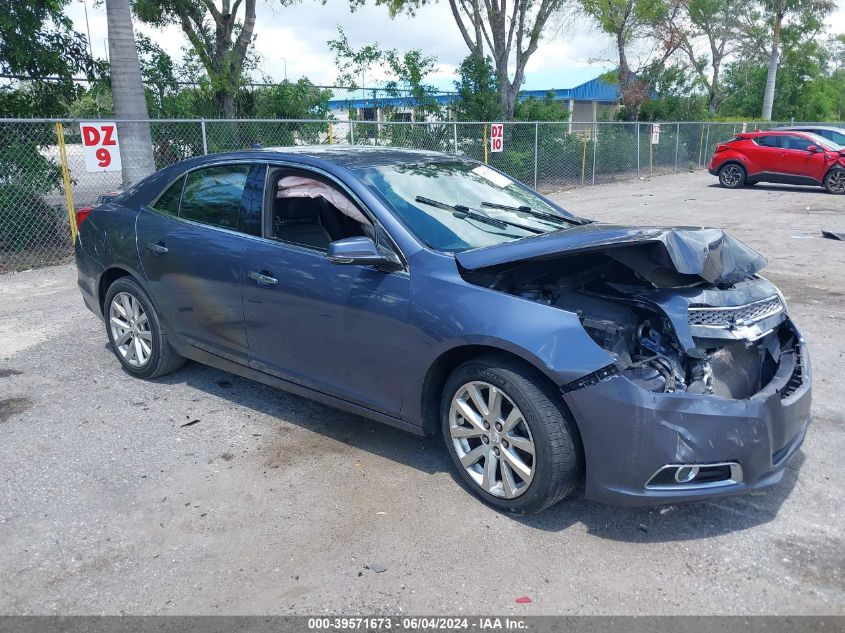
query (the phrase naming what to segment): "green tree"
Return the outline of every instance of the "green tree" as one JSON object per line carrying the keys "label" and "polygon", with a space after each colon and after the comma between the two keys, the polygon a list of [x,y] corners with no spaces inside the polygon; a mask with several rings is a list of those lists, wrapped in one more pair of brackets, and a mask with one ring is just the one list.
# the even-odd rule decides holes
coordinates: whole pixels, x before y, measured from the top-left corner
{"label": "green tree", "polygon": [[491,121],[498,120],[502,115],[501,101],[499,97],[498,82],[495,70],[490,59],[473,54],[469,54],[462,62],[459,68],[459,79],[454,84],[459,97],[453,106],[457,119],[467,121]]}
{"label": "green tree", "polygon": [[[256,0],[222,0],[219,8],[213,0],[133,0],[133,7],[138,18],[147,23],[159,27],[175,24],[180,26],[187,37],[193,51],[201,63],[212,85],[214,102],[220,116],[233,119],[235,115],[235,95],[243,80],[244,63],[253,40],[253,34],[256,21]],[[239,11],[243,5],[243,17]],[[286,4],[288,0],[282,0],[282,4]]]}
{"label": "green tree", "polygon": [[[582,11],[599,25],[602,31],[613,37],[617,54],[617,69],[615,78],[619,84],[627,118],[636,118],[641,104],[648,97],[653,79],[657,77],[665,64],[676,52],[680,43],[675,25],[681,6],[679,0],[580,0]],[[646,59],[641,68],[633,69],[628,56],[630,47],[641,41],[650,41],[653,54]]]}
{"label": "green tree", "polygon": [[708,108],[711,115],[717,112],[721,95],[721,74],[725,61],[742,48],[744,31],[744,19],[753,6],[753,0],[688,0],[685,6],[687,22],[678,28],[680,47],[688,59],[692,71],[698,84],[707,90]]}
{"label": "green tree", "polygon": [[302,78],[294,83],[286,81],[274,86],[256,90],[254,96],[254,112],[256,117],[261,118],[296,119],[323,118],[328,117],[328,102],[332,96],[332,91],[318,88],[306,78]]}
{"label": "green tree", "polygon": [[781,53],[781,39],[784,32],[784,27],[792,15],[804,22],[818,21],[835,7],[835,3],[831,0],[762,0],[765,11],[765,19],[771,30],[770,40],[771,44],[768,61],[766,86],[763,97],[762,116],[764,120],[770,120],[772,116],[777,76]]}
{"label": "green tree", "polygon": [[65,104],[73,100],[80,93],[80,87],[71,80],[78,74],[93,77],[95,68],[84,36],[73,30],[71,21],[62,12],[69,0],[34,0],[25,2],[6,2],[0,12],[0,73],[16,77],[8,87],[0,91],[0,110],[6,116],[50,116],[61,114]]}
{"label": "green tree", "polygon": [[[354,90],[360,88],[366,90],[365,82],[367,74],[372,71],[384,74],[388,78],[380,88],[375,89],[373,95],[378,91],[390,97],[409,97],[413,100],[415,112],[422,117],[429,115],[440,115],[443,110],[434,97],[436,89],[425,82],[426,78],[435,68],[436,58],[423,55],[422,51],[416,48],[402,53],[396,49],[382,50],[377,43],[365,45],[358,49],[353,48],[342,28],[338,27],[338,38],[327,42],[328,47],[334,54],[339,73],[337,80],[338,84],[345,85]],[[357,77],[361,77],[362,84],[357,83]]]}
{"label": "green tree", "polygon": [[[524,79],[526,65],[538,47],[544,31],[551,17],[561,10],[567,0],[514,0],[509,8],[506,0],[448,0],[452,15],[464,41],[472,55],[483,58],[487,49],[490,53],[496,71],[502,115],[508,120],[512,118],[519,91]],[[392,17],[402,13],[412,14],[420,7],[435,0],[374,0],[375,4],[387,6]],[[364,4],[367,0],[350,0],[353,7]]]}
{"label": "green tree", "polygon": [[515,120],[528,121],[553,121],[557,122],[568,121],[571,113],[561,100],[556,100],[553,91],[549,91],[541,100],[534,97],[529,97],[517,103],[514,114]]}

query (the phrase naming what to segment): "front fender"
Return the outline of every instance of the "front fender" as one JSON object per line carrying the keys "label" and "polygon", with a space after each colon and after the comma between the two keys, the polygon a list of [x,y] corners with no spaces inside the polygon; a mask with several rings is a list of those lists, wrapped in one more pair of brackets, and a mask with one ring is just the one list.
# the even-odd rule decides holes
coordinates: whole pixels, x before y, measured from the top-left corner
{"label": "front fender", "polygon": [[542,372],[556,385],[565,385],[612,363],[614,359],[589,337],[575,314],[547,305],[468,283],[458,273],[452,259],[451,270],[425,271],[419,269],[428,266],[412,264],[412,295],[409,318],[419,329],[422,335],[418,344],[409,349],[409,373],[403,400],[403,412],[416,417],[428,371],[442,355],[457,348],[468,346],[483,346],[504,351],[523,359]]}

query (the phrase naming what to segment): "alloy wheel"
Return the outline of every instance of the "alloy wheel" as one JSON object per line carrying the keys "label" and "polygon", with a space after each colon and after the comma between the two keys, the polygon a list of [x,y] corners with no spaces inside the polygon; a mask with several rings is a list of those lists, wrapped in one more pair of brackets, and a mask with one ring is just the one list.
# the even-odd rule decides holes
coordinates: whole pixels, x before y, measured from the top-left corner
{"label": "alloy wheel", "polygon": [[723,185],[727,187],[736,187],[741,182],[743,175],[742,169],[738,166],[732,164],[725,167],[722,171],[720,177]]}
{"label": "alloy wheel", "polygon": [[536,450],[530,429],[520,410],[507,394],[495,386],[485,382],[474,381],[465,384],[457,390],[451,402],[449,413],[449,432],[457,457],[473,481],[489,494],[506,499],[516,498],[527,490],[535,474],[536,460]]}
{"label": "alloy wheel", "polygon": [[112,299],[109,311],[109,322],[114,346],[126,363],[133,367],[142,367],[148,363],[152,353],[152,334],[147,313],[139,300],[131,294],[126,292],[119,292]]}
{"label": "alloy wheel", "polygon": [[828,189],[834,193],[841,193],[845,192],[845,170],[838,170],[840,171],[835,171],[828,176]]}

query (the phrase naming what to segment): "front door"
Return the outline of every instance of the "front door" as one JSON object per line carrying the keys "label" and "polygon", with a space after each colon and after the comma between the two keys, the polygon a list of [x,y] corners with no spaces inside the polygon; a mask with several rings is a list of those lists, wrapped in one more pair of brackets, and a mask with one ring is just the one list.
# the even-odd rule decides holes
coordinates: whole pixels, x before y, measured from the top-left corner
{"label": "front door", "polygon": [[[349,216],[330,216],[339,210],[322,198],[301,198],[281,201],[270,198],[268,213],[271,221],[265,223],[268,239],[252,242],[244,254],[244,306],[252,367],[355,404],[398,417],[401,405],[401,388],[408,340],[412,340],[416,330],[408,324],[410,277],[406,271],[386,272],[370,267],[329,262],[325,250],[331,240],[345,237],[343,231],[359,232]],[[282,174],[269,180],[274,189]],[[375,235],[373,224],[363,232]]]}
{"label": "front door", "polygon": [[808,151],[807,148],[817,144],[811,139],[800,136],[783,136],[782,144],[781,162],[779,168],[780,172],[794,178],[796,182],[805,181],[819,183],[824,176],[826,162],[825,154],[821,147],[815,152]]}
{"label": "front door", "polygon": [[150,288],[173,331],[184,341],[201,349],[243,364],[247,363],[248,352],[242,302],[243,252],[250,234],[260,231],[260,212],[266,166],[235,164],[200,169],[190,172],[171,185],[149,208],[143,208],[137,218],[136,232],[139,257]]}

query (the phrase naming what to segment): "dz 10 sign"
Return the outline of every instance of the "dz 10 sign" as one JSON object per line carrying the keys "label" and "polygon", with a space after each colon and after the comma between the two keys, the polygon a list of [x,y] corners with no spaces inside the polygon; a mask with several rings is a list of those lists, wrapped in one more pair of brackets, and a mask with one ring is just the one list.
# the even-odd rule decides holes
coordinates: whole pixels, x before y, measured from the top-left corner
{"label": "dz 10 sign", "polygon": [[491,139],[490,148],[492,152],[503,152],[503,124],[499,123],[495,123],[491,125]]}
{"label": "dz 10 sign", "polygon": [[90,172],[109,171],[121,171],[121,165],[117,131],[115,122],[81,122],[80,126],[86,170]]}

